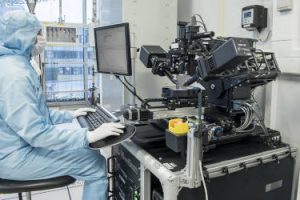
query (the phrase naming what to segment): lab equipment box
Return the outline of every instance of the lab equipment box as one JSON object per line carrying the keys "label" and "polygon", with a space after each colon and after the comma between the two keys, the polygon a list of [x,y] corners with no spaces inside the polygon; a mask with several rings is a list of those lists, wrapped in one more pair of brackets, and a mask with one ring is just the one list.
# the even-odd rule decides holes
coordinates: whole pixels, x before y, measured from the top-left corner
{"label": "lab equipment box", "polygon": [[[204,171],[208,192],[209,200],[222,200],[226,199],[235,200],[287,200],[291,199],[295,158],[295,154],[296,150],[291,148],[285,144],[276,148],[270,148],[259,142],[254,139],[232,144],[222,146],[215,149],[204,154]],[[160,177],[155,176],[155,170],[151,170],[145,168],[143,163],[138,159],[137,155],[139,151],[145,151],[145,157],[150,156],[156,159],[157,170],[159,170],[159,166],[158,162],[176,174],[185,167],[185,158],[180,154],[175,153],[165,148],[154,148],[143,149],[134,143],[130,142],[122,145],[115,146],[113,149],[113,161],[110,167],[114,175],[113,182],[112,195],[113,199],[120,200],[136,200],[141,199],[148,200],[165,200],[164,195],[164,188],[159,181]],[[199,188],[191,189],[185,188],[175,191],[178,200],[192,200],[205,199],[203,185]],[[143,170],[149,170],[151,175],[149,176],[143,176]]]}

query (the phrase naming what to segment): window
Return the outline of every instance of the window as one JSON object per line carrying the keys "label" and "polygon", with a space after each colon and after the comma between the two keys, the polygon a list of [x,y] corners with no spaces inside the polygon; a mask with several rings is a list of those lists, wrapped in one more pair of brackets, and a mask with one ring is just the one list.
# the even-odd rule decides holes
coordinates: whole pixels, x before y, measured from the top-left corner
{"label": "window", "polygon": [[0,3],[0,15],[2,15],[6,12],[12,10],[17,10],[24,9],[24,5],[23,2],[17,2],[6,0],[1,0]]}
{"label": "window", "polygon": [[[47,41],[47,46],[42,60],[44,64],[44,87],[47,101],[57,103],[66,101],[71,102],[86,101],[88,98],[88,89],[93,86],[93,80],[92,76],[93,72],[94,62],[93,48],[89,48],[88,41],[88,29],[84,29],[82,25],[82,0],[62,0],[62,8],[65,24],[60,25],[54,22],[57,22],[59,17],[59,0],[38,0],[35,11],[36,15],[41,22],[48,22],[42,24],[44,25],[43,31]],[[0,5],[0,12],[1,14],[8,10],[23,9],[27,9],[27,5],[25,4],[25,0],[1,0]],[[87,14],[88,22],[91,22],[92,10],[92,0],[87,0]],[[88,47],[88,59],[85,71],[84,64],[83,53],[84,47]],[[54,26],[48,23],[52,21]]]}
{"label": "window", "polygon": [[[62,7],[65,24],[60,26],[56,23],[51,24],[47,23],[44,27],[45,36],[49,41],[45,51],[43,59],[44,65],[44,86],[47,101],[52,103],[71,102],[79,102],[88,100],[90,96],[89,88],[94,87],[93,80],[94,56],[94,48],[88,46],[88,28],[83,31],[82,22],[82,0],[62,0]],[[101,88],[100,102],[110,110],[118,110],[123,103],[123,86],[112,76],[103,74],[95,78],[96,82],[95,86]],[[98,9],[100,25],[108,25],[122,22],[122,0],[98,0],[99,5]],[[43,22],[57,22],[59,17],[59,0],[38,0],[35,12],[39,20]],[[0,14],[9,9],[27,9],[27,6],[24,4],[25,0],[14,0],[22,3],[11,6],[0,6]],[[93,0],[87,0],[87,15],[88,23],[91,22],[92,12]],[[87,53],[88,59],[85,70],[83,60],[83,49],[86,44],[88,49]],[[6,2],[6,0],[2,0],[0,5]],[[76,32],[76,38],[74,38],[74,32]],[[65,33],[58,36],[59,33]],[[47,26],[49,27],[47,32]]]}
{"label": "window", "polygon": [[[88,39],[89,30],[82,25],[82,0],[62,0],[62,7],[65,24],[54,23],[58,21],[59,13],[59,0],[48,0],[50,1],[37,3],[36,14],[40,20],[44,22],[43,33],[47,40],[47,46],[44,55],[44,67],[45,71],[44,78],[44,87],[46,94],[46,100],[51,103],[58,104],[65,102],[72,103],[88,101],[90,95],[88,91],[93,85],[93,77],[94,57],[93,48],[89,48]],[[92,11],[92,1],[88,0],[87,3],[88,4],[87,9],[88,9],[87,16],[89,22],[91,21]],[[84,48],[87,47],[88,58],[85,70],[84,63]]]}
{"label": "window", "polygon": [[44,54],[45,58],[45,72],[44,76],[45,84],[46,98],[48,102],[55,103],[70,101],[75,102],[86,101],[85,95],[89,95],[85,91],[93,86],[93,79],[92,77],[93,73],[93,49],[88,47],[88,53],[89,53],[87,65],[87,70],[88,78],[87,87],[85,87],[85,72],[83,62],[83,49],[82,45],[76,45],[72,46],[62,45],[64,46],[52,44],[47,46]]}

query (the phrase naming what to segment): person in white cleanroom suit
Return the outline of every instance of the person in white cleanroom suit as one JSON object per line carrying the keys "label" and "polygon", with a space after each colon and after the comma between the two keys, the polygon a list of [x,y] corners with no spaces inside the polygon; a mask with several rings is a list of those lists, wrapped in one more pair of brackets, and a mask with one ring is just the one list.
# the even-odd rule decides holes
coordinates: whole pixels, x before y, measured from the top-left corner
{"label": "person in white cleanroom suit", "polygon": [[0,17],[0,178],[12,180],[37,180],[69,175],[79,180],[85,181],[83,199],[86,200],[105,200],[107,195],[107,187],[106,166],[104,157],[97,151],[89,150],[89,144],[112,135],[118,135],[123,133],[124,125],[112,123],[104,124],[94,131],[90,132],[86,129],[65,130],[57,129],[56,124],[71,122],[77,116],[84,115],[88,112],[94,110],[86,109],[80,109],[73,112],[48,109],[39,80],[38,75],[30,63],[31,56],[41,50],[41,42],[37,36],[42,27],[37,18],[33,15],[24,11],[11,11]]}

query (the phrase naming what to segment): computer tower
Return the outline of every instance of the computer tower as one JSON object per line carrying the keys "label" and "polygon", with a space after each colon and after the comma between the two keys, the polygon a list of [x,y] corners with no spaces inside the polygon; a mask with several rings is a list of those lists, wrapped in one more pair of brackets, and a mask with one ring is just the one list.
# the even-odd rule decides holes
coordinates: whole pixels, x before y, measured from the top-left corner
{"label": "computer tower", "polygon": [[112,156],[109,160],[112,162],[109,162],[109,172],[111,175],[111,179],[110,177],[112,187],[110,191],[110,199],[115,200],[138,200],[140,196],[140,170],[139,172],[140,165],[139,161],[127,150],[121,145],[117,145],[112,148]]}

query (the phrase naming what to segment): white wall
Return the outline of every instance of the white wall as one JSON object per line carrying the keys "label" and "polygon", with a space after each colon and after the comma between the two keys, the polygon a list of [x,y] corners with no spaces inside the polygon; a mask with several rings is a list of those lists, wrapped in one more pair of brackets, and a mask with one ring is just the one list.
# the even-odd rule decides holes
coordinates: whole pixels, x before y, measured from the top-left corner
{"label": "white wall", "polygon": [[[168,49],[170,44],[175,38],[177,34],[177,0],[150,0],[124,0],[124,11],[123,9],[124,21],[129,21],[131,34],[133,36],[131,41],[133,46],[139,48],[143,45],[159,45],[166,50]],[[148,69],[143,65],[138,57],[136,60],[135,73],[137,92],[139,94],[144,98],[154,98],[161,97],[161,88],[165,86],[169,86],[173,85],[167,78],[163,78],[152,74],[151,69]]]}
{"label": "white wall", "polygon": [[[299,121],[300,117],[300,110],[298,105],[300,101],[300,53],[299,49],[300,23],[300,1],[294,0],[294,10],[290,12],[280,13],[276,11],[276,1],[274,1],[273,9],[273,35],[271,41],[271,49],[276,53],[278,62],[284,74],[281,76],[268,92],[266,104],[266,109],[270,110],[268,118],[271,127],[281,131],[284,141],[290,143],[291,145],[300,149],[300,125]],[[298,177],[300,165],[300,158],[297,159],[295,177]]]}
{"label": "white wall", "polygon": [[[200,13],[206,21],[208,27],[213,30],[219,35],[229,36],[254,37],[264,40],[270,31],[272,31],[269,40],[264,43],[259,43],[258,47],[263,49],[272,51],[276,53],[276,57],[283,74],[276,82],[268,85],[266,91],[260,91],[260,103],[264,102],[265,95],[265,106],[266,114],[265,116],[267,125],[281,132],[283,137],[284,141],[300,149],[300,110],[299,106],[300,98],[300,1],[294,0],[294,8],[292,11],[281,13],[277,11],[277,0],[246,0],[242,1],[238,0],[179,0],[179,7],[178,12],[179,20],[184,20],[189,19],[189,16],[196,13]],[[240,26],[241,12],[243,6],[258,4],[263,5],[269,9],[269,27],[260,35],[243,30]],[[296,165],[296,173],[295,177],[298,177],[300,165],[299,158]]]}
{"label": "white wall", "polygon": [[191,19],[191,13],[198,13],[199,11],[200,5],[200,1],[188,0],[179,0],[178,3],[178,19],[183,21],[187,21]]}

